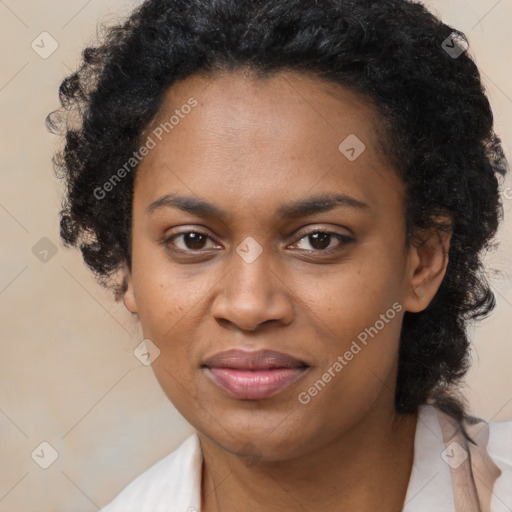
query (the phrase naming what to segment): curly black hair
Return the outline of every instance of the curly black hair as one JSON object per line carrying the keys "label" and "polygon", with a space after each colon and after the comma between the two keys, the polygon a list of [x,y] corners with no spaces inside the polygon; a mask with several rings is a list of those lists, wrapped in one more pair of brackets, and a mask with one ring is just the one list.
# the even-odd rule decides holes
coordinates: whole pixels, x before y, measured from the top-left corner
{"label": "curly black hair", "polygon": [[448,269],[438,292],[425,311],[405,314],[401,335],[395,406],[397,412],[416,412],[419,405],[433,401],[442,409],[460,420],[466,416],[464,400],[455,392],[469,366],[468,324],[487,315],[496,303],[483,269],[482,252],[490,247],[503,214],[498,179],[508,168],[499,137],[494,133],[492,112],[477,67],[464,47],[465,35],[442,22],[419,3],[407,0],[145,0],[126,20],[107,28],[97,46],[85,48],[77,71],[63,80],[59,90],[61,107],[47,116],[48,129],[65,136],[65,148],[55,155],[56,174],[65,180],[67,190],[61,213],[61,236],[65,245],[79,247],[85,262],[104,286],[112,287],[118,301],[125,287],[117,273],[123,263],[131,266],[131,209],[137,165],[113,185],[105,198],[97,192],[133,155],[141,144],[143,133],[157,113],[165,92],[178,81],[199,72],[210,73],[248,69],[262,77],[286,69],[317,76],[356,91],[378,108],[384,129],[381,143],[406,186],[406,222],[412,237],[426,229],[452,230]]}

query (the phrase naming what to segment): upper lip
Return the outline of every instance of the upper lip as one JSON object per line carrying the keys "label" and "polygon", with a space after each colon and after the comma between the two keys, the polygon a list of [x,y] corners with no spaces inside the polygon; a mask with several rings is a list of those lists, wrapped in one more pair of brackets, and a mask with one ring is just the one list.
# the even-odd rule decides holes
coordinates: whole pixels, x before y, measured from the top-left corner
{"label": "upper lip", "polygon": [[291,356],[281,352],[270,350],[249,351],[238,349],[234,349],[218,353],[205,360],[203,366],[211,368],[227,368],[245,370],[264,370],[282,368],[290,368],[307,367],[308,365],[304,362]]}

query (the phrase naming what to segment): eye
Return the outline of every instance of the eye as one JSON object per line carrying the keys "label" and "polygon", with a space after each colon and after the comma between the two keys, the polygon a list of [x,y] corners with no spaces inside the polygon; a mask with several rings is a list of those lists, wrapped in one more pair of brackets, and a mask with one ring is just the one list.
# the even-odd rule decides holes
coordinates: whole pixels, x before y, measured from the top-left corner
{"label": "eye", "polygon": [[[209,248],[205,246],[206,242],[213,239],[205,233],[197,231],[188,231],[175,234],[170,237],[165,239],[163,243],[166,246],[172,245],[182,252],[189,252],[213,249],[219,247],[218,245]],[[179,244],[175,242],[179,240]]]}
{"label": "eye", "polygon": [[[310,252],[326,254],[342,250],[345,245],[355,240],[348,236],[339,233],[322,230],[317,229],[303,235],[295,245],[300,249]],[[208,235],[200,231],[188,231],[177,233],[169,237],[162,241],[163,245],[168,248],[177,252],[192,253],[199,251],[211,250],[220,248],[221,246],[217,244],[207,248],[207,242],[214,240]],[[312,249],[306,246],[309,244]]]}
{"label": "eye", "polygon": [[[343,246],[353,241],[353,238],[338,233],[321,230],[315,230],[305,234],[296,244],[299,248],[310,252],[331,253],[343,249]],[[312,250],[307,247],[308,243],[313,248]],[[338,244],[330,245],[337,240]]]}

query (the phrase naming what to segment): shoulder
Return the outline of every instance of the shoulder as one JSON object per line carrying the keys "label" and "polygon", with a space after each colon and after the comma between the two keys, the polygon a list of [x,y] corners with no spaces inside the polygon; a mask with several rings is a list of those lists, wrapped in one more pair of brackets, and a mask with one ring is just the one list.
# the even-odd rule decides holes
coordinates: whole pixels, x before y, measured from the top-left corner
{"label": "shoulder", "polygon": [[473,422],[465,424],[466,430],[474,442],[487,452],[489,456],[498,467],[507,477],[511,477],[512,467],[512,421],[494,422],[487,422],[479,418],[473,418]]}
{"label": "shoulder", "polygon": [[[481,420],[471,427],[474,435],[472,437],[484,452],[483,459],[479,455],[480,465],[476,460],[473,469],[477,483],[484,482],[486,487],[491,493],[491,512],[497,512],[508,511],[512,510],[512,460],[512,421],[496,422],[486,422]],[[488,477],[493,473],[493,478]],[[485,492],[484,487],[480,490]]]}
{"label": "shoulder", "polygon": [[202,456],[199,439],[196,433],[189,437],[174,451],[149,468],[135,479],[117,495],[115,499],[102,509],[102,512],[167,512],[171,510],[178,512],[192,512],[199,509]]}
{"label": "shoulder", "polygon": [[512,470],[512,421],[506,421],[502,422],[488,422],[489,430],[488,453],[502,469],[511,472]]}
{"label": "shoulder", "polygon": [[[487,448],[489,455],[502,472],[499,479],[508,483],[509,488],[512,481],[512,421],[505,421],[503,422],[490,422],[487,424],[489,428],[489,438]],[[509,506],[512,508],[512,494],[509,494],[511,501]],[[512,489],[507,492],[511,493]]]}
{"label": "shoulder", "polygon": [[[456,502],[461,510],[469,510],[467,502],[477,499],[480,503],[480,509],[492,512],[512,512],[512,421],[498,422],[488,422],[475,416],[467,416],[461,424],[453,417],[431,405],[425,405],[420,408],[419,418],[415,443],[415,460],[411,480],[416,486],[411,492],[411,496],[416,496],[416,487],[420,490],[428,485],[431,491],[428,499],[435,503],[435,507],[423,503],[427,498],[425,492],[421,492],[421,504],[413,499],[408,510],[454,510]],[[432,473],[436,479],[436,486],[429,485],[429,478],[433,480]],[[449,503],[440,503],[444,495]],[[422,478],[413,479],[418,473]]]}

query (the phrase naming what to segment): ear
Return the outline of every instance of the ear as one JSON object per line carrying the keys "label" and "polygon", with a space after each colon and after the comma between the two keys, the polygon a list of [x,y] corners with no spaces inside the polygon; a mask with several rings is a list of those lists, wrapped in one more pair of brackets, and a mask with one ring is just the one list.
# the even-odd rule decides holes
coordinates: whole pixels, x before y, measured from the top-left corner
{"label": "ear", "polygon": [[126,262],[122,269],[123,286],[122,299],[127,310],[136,315],[138,312],[133,283],[133,279],[131,271]]}
{"label": "ear", "polygon": [[408,275],[407,275],[409,290],[403,305],[405,311],[414,312],[419,312],[427,308],[437,292],[445,275],[448,262],[448,255],[451,237],[451,232],[436,230],[430,231],[423,231],[419,233],[421,238],[416,241],[411,241],[408,257]]}

